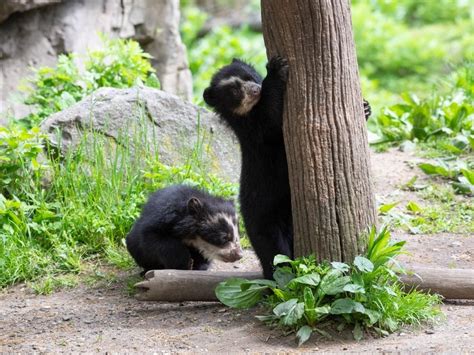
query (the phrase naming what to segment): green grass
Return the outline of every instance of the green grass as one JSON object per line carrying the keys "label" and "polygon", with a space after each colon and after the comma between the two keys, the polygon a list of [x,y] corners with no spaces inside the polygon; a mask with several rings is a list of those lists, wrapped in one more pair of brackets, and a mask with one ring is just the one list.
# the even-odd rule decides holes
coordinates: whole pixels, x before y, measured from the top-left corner
{"label": "green grass", "polygon": [[413,190],[419,202],[410,201],[407,205],[393,202],[383,205],[383,209],[381,219],[384,223],[390,223],[393,228],[400,228],[405,231],[417,234],[451,233],[470,234],[474,233],[474,205],[472,202],[472,197],[459,195],[455,193],[451,186],[438,182],[431,182],[428,184],[416,186],[416,182],[412,181],[400,188],[404,189]]}

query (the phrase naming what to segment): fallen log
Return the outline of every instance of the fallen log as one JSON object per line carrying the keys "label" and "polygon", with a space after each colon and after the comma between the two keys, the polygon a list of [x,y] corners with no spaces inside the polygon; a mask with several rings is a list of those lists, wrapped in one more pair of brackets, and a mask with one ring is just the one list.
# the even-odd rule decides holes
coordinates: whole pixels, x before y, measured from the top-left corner
{"label": "fallen log", "polygon": [[254,279],[263,278],[262,272],[235,272],[213,271],[175,270],[168,269],[166,270],[154,270],[148,271],[145,275],[145,281],[139,282],[134,286],[139,290],[135,298],[145,301],[164,301],[171,302],[194,301],[217,301],[214,291],[216,286],[221,282],[231,278],[237,278]]}
{"label": "fallen log", "polygon": [[[134,285],[139,290],[135,298],[145,301],[162,301],[171,302],[194,301],[217,301],[214,291],[217,284],[230,278],[258,279],[263,277],[260,272],[237,272],[215,271],[169,270],[153,270],[146,273],[145,280]],[[446,299],[474,299],[474,270],[468,269],[440,269],[421,267],[414,269],[408,268],[408,274],[401,277],[402,282],[410,289],[416,287],[421,290],[442,295]]]}
{"label": "fallen log", "polygon": [[442,296],[446,299],[474,299],[474,269],[448,269],[421,267],[417,267],[415,268],[408,268],[408,275],[401,275],[401,280],[406,286],[408,290],[415,286],[420,290],[432,293],[436,293]]}

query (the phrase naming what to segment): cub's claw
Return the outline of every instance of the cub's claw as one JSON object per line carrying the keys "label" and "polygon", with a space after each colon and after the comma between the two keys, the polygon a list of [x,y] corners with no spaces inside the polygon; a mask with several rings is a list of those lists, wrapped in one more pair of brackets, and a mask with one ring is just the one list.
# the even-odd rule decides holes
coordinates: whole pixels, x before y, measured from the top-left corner
{"label": "cub's claw", "polygon": [[287,59],[284,58],[279,56],[273,56],[267,64],[266,68],[269,75],[274,75],[278,76],[281,80],[285,82],[287,81],[289,68]]}
{"label": "cub's claw", "polygon": [[369,102],[364,99],[363,102],[364,106],[364,110],[365,118],[367,121],[370,116],[372,112],[371,110],[371,106],[370,106]]}

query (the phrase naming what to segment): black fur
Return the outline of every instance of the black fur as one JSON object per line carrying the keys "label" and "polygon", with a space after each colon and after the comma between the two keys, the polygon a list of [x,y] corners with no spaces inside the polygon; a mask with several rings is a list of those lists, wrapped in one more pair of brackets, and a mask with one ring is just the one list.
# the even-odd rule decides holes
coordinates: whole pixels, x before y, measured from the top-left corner
{"label": "black fur", "polygon": [[[242,154],[242,165],[240,185],[240,198],[241,210],[248,235],[262,266],[265,278],[271,279],[273,274],[273,259],[276,254],[283,254],[293,257],[293,240],[290,191],[288,177],[287,163],[283,139],[282,126],[283,97],[287,81],[288,67],[285,60],[277,57],[271,59],[267,66],[268,76],[263,80],[251,66],[239,60],[235,60],[229,65],[218,71],[214,76],[209,87],[204,91],[204,99],[234,131],[239,140]],[[234,110],[240,105],[241,95],[238,88],[223,89],[218,84],[233,76],[261,85],[260,99],[245,116],[235,114]]]}
{"label": "black fur", "polygon": [[[231,64],[220,69],[213,77],[209,87],[203,92],[204,99],[234,131],[239,140],[242,154],[242,162],[240,188],[240,201],[242,214],[249,238],[262,266],[265,278],[271,279],[273,275],[273,259],[276,254],[282,254],[293,257],[293,234],[290,190],[282,127],[284,94],[288,75],[288,65],[286,60],[280,57],[272,57],[267,65],[267,76],[263,80],[252,66],[235,58]],[[260,98],[251,109],[244,114],[238,112],[246,91],[252,97],[258,91]],[[364,99],[364,112],[370,116],[370,107]],[[245,84],[228,80],[233,77],[240,78]],[[256,90],[255,85],[261,86],[260,90]],[[221,85],[229,82],[233,84]]]}
{"label": "black fur", "polygon": [[[209,255],[203,255],[200,246],[214,248],[222,254],[218,258],[225,261],[235,261],[241,258],[241,252],[237,230],[232,227],[237,225],[235,209],[232,201],[225,200],[184,185],[177,185],[159,190],[152,194],[143,208],[140,218],[136,221],[126,239],[127,248],[139,266],[143,267],[145,271],[155,269],[183,269],[206,270],[211,262]],[[232,226],[223,218],[216,218],[220,215],[229,216],[232,221]]]}

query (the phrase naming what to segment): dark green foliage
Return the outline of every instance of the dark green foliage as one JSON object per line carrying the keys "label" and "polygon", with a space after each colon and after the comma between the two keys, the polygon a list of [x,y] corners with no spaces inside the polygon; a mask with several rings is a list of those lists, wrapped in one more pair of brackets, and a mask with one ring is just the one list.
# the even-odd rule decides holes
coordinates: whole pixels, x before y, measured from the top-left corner
{"label": "dark green foliage", "polygon": [[314,256],[298,258],[293,260],[281,255],[275,257],[274,263],[277,267],[274,276],[275,281],[259,280],[231,279],[220,284],[216,289],[216,294],[220,301],[228,306],[236,308],[249,308],[262,301],[269,313],[258,318],[270,325],[279,327],[286,331],[295,332],[300,345],[309,339],[313,331],[321,332],[326,321],[333,320],[353,327],[353,335],[358,340],[362,338],[364,329],[373,329],[382,334],[395,331],[404,325],[435,320],[441,313],[439,309],[440,297],[435,295],[427,295],[414,290],[406,293],[398,278],[397,273],[391,262],[400,253],[405,242],[390,243],[390,233],[385,228],[378,232],[373,227],[368,236],[367,253],[363,256],[357,256],[351,265],[339,262],[330,262],[317,263]]}
{"label": "dark green foliage", "polygon": [[389,142],[398,143],[408,140],[415,140],[419,141],[436,140],[440,138],[448,138],[452,141],[443,148],[453,153],[460,153],[474,149],[474,103],[472,95],[474,84],[473,66],[469,65],[460,70],[459,74],[455,76],[450,93],[442,96],[435,94],[429,99],[420,99],[416,96],[406,93],[402,95],[404,102],[387,108],[376,118],[376,126],[380,140],[372,143]]}

